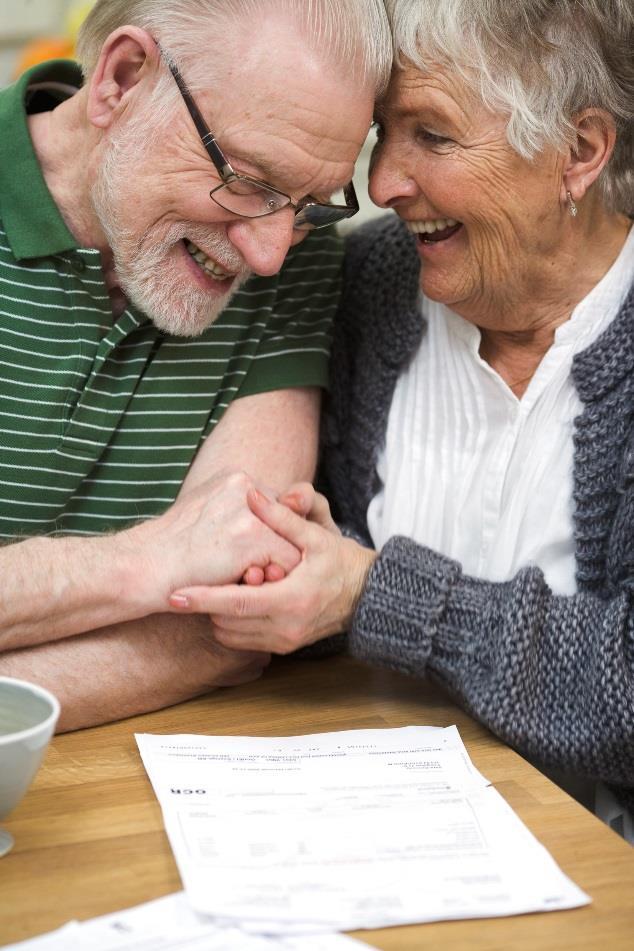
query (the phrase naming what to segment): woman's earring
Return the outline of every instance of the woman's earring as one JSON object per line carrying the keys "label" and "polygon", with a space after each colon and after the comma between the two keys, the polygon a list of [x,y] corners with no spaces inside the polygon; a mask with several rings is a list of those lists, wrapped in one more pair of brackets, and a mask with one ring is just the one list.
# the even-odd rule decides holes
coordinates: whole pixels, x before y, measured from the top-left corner
{"label": "woman's earring", "polygon": [[578,210],[575,202],[572,196],[570,191],[566,191],[569,212],[572,217],[576,217],[578,213]]}

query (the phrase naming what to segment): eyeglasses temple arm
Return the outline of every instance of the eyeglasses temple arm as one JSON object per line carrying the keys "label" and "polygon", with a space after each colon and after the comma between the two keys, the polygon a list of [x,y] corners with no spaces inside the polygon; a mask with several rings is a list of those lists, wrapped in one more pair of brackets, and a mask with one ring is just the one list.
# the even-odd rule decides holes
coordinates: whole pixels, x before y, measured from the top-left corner
{"label": "eyeglasses temple arm", "polygon": [[178,69],[171,61],[159,44],[157,43],[160,52],[174,78],[204,146],[221,177],[226,180],[235,175],[234,171],[216,142],[214,137],[202,116],[187,86]]}

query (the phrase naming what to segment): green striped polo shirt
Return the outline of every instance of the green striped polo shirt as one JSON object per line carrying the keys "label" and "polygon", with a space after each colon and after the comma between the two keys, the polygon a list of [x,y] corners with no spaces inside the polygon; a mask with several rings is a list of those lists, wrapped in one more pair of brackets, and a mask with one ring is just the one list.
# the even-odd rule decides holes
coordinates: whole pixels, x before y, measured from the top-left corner
{"label": "green striped polo shirt", "polygon": [[5,539],[52,534],[91,534],[124,527],[128,523],[158,515],[173,501],[197,450],[234,398],[287,387],[326,385],[331,323],[339,292],[341,245],[336,234],[316,232],[290,251],[281,272],[273,278],[249,278],[208,331],[193,339],[166,336],[132,306],[114,320],[97,250],[77,246],[48,191],[28,133],[25,109],[48,109],[82,82],[77,65],[59,60],[34,69],[0,94],[0,537]]}

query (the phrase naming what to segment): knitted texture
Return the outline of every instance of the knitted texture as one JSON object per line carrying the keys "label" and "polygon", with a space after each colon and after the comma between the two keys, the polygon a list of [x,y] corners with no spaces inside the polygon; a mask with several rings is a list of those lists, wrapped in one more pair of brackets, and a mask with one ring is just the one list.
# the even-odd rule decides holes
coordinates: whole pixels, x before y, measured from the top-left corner
{"label": "knitted texture", "polygon": [[[572,376],[584,409],[574,424],[574,524],[577,594],[569,597],[553,595],[538,568],[527,567],[506,583],[492,583],[464,575],[459,564],[404,537],[394,537],[384,546],[370,574],[349,633],[349,649],[358,657],[418,676],[428,672],[448,688],[457,700],[498,735],[530,758],[622,787],[616,793],[632,804],[634,784],[634,446],[634,287],[620,312],[600,339],[573,360]],[[416,351],[424,331],[417,300],[420,262],[412,239],[400,221],[391,215],[354,232],[348,241],[343,298],[335,328],[331,386],[323,427],[323,480],[337,518],[348,532],[370,544],[366,521],[367,506],[377,490],[376,463],[384,438],[396,380]]]}

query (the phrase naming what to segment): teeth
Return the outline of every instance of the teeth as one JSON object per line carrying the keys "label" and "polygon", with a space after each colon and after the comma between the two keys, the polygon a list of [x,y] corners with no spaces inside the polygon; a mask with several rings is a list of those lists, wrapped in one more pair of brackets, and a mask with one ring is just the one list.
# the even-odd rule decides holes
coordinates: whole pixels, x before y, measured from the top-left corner
{"label": "teeth", "polygon": [[188,240],[186,242],[186,248],[195,261],[211,276],[218,280],[225,280],[233,275],[223,269],[221,265],[208,256],[192,242]]}
{"label": "teeth", "polygon": [[414,234],[426,233],[429,234],[452,227],[460,222],[452,218],[442,219],[434,219],[414,221],[407,221],[406,225],[409,231]]}

